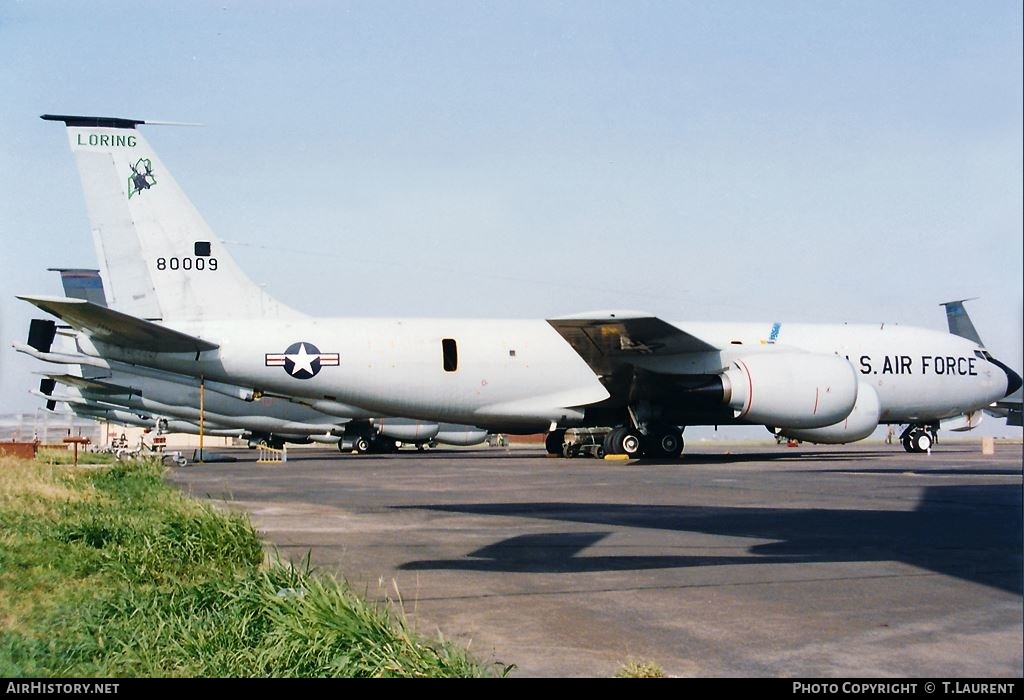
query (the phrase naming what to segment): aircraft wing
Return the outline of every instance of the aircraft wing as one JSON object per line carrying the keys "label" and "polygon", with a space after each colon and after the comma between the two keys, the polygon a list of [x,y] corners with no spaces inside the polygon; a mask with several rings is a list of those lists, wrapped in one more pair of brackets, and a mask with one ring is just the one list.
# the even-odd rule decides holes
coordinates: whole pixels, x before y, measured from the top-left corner
{"label": "aircraft wing", "polygon": [[97,394],[104,394],[113,396],[138,394],[129,387],[68,374],[45,374],[48,378],[65,385],[75,387],[81,390],[87,391]]}
{"label": "aircraft wing", "polygon": [[55,297],[18,296],[28,302],[92,336],[96,340],[132,349],[156,352],[199,352],[217,349],[217,344],[126,314],[79,299]]}
{"label": "aircraft wing", "polygon": [[57,394],[46,394],[37,390],[31,390],[29,393],[33,395],[44,399],[48,402],[63,402],[70,405],[74,404],[79,405],[87,405],[91,403],[90,401],[80,396]]}
{"label": "aircraft wing", "polygon": [[548,319],[548,323],[565,339],[599,376],[609,376],[621,367],[632,364],[637,355],[672,355],[684,353],[714,351],[718,348],[656,317],[638,312],[606,312]]}

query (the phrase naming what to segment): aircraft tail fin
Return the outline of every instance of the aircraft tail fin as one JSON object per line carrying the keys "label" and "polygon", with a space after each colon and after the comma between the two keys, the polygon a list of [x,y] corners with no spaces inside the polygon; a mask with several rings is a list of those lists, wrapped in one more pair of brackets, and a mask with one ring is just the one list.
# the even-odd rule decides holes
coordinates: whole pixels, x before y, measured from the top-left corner
{"label": "aircraft tail fin", "polygon": [[[941,303],[946,309],[949,330],[951,334],[962,337],[975,343],[982,348],[985,359],[1002,369],[1006,375],[1007,381],[1007,389],[1004,398],[1008,398],[1020,389],[1022,385],[1022,379],[1020,375],[1005,364],[990,355],[974,326],[964,306],[964,302],[973,299],[965,299]],[[1019,400],[1016,404],[1018,416],[1015,420],[1019,420]],[[1020,424],[1009,422],[1014,419],[1008,416],[1008,425]]]}
{"label": "aircraft tail fin", "polygon": [[955,301],[945,302],[941,304],[946,310],[948,327],[951,334],[959,336],[974,342],[980,346],[985,347],[967,312],[963,303],[973,299],[964,299]]}
{"label": "aircraft tail fin", "polygon": [[85,300],[103,307],[107,306],[103,285],[99,270],[79,268],[49,268],[49,271],[59,272],[66,297]]}
{"label": "aircraft tail fin", "polygon": [[300,315],[271,297],[241,270],[138,130],[144,120],[58,115],[42,115],[43,120],[64,122],[83,186],[93,237],[110,307],[135,317],[152,320],[200,320],[210,318],[286,318]]}

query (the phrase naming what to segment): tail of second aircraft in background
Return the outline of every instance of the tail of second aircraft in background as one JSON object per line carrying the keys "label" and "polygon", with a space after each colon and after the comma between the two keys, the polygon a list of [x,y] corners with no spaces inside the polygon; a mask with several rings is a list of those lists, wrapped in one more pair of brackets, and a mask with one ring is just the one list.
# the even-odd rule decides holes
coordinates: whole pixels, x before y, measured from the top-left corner
{"label": "tail of second aircraft in background", "polygon": [[985,347],[971,319],[964,306],[964,302],[973,300],[971,299],[964,299],[941,303],[946,311],[948,328],[950,333],[967,339],[977,343],[980,347]]}
{"label": "tail of second aircraft in background", "polygon": [[[983,411],[993,416],[1006,419],[1008,426],[1024,426],[1024,421],[1022,408],[1021,379],[1019,375],[984,351],[988,360],[996,364],[1006,372],[1008,377],[1007,392],[1005,397],[995,402]],[[948,327],[951,334],[966,338],[976,343],[983,348],[985,347],[963,303],[973,299],[961,299],[940,304],[946,309]]]}
{"label": "tail of second aircraft in background", "polygon": [[42,119],[64,122],[81,179],[99,264],[106,283],[109,304],[113,308],[139,318],[170,321],[221,318],[287,318],[301,315],[269,296],[242,271],[136,128],[143,120],[96,117],[43,115]]}

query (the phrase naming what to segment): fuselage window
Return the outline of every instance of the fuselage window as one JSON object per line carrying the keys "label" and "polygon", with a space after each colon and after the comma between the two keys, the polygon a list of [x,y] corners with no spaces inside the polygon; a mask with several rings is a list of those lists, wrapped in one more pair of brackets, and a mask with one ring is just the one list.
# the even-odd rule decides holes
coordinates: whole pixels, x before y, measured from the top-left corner
{"label": "fuselage window", "polygon": [[458,365],[458,356],[456,340],[449,338],[442,339],[443,363],[444,372],[456,372]]}

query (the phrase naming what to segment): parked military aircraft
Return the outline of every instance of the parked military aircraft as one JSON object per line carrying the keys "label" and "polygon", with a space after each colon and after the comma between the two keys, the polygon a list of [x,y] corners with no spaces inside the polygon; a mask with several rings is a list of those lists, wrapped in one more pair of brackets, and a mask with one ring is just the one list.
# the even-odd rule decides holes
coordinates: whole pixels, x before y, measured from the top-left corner
{"label": "parked military aircraft", "polygon": [[[47,399],[47,408],[53,411],[53,403],[59,401],[71,404],[81,414],[92,412],[102,419],[124,422],[125,412],[136,416],[127,424],[155,428],[160,432],[199,433],[200,412],[208,435],[246,436],[252,445],[263,443],[280,448],[285,442],[337,444],[342,451],[391,451],[403,442],[419,446],[429,444],[477,444],[486,439],[486,431],[464,426],[442,425],[408,419],[369,418],[375,432],[371,436],[345,435],[345,425],[350,419],[327,415],[300,403],[269,397],[246,401],[224,386],[206,392],[201,402],[199,380],[150,368],[140,368],[113,361],[96,363],[93,358],[73,353],[53,353],[45,346],[16,345],[17,349],[41,360],[71,366],[70,370],[45,374],[38,393]],[[64,393],[54,393],[55,384],[65,385]],[[33,341],[39,342],[38,331]]]}
{"label": "parked military aircraft", "polygon": [[[323,413],[304,404],[266,396],[254,401],[253,393],[236,386],[211,383],[209,392],[200,400],[200,382],[191,377],[114,362],[90,363],[90,358],[75,352],[51,353],[51,346],[56,336],[56,328],[52,321],[34,320],[30,329],[29,344],[15,347],[44,361],[73,365],[71,372],[51,374],[43,382],[42,392],[53,400],[63,400],[76,406],[89,405],[95,410],[130,410],[166,431],[170,420],[193,426],[185,432],[198,433],[201,411],[206,425],[217,430],[241,430],[253,444],[261,442],[280,448],[284,442],[303,443],[318,442],[338,445],[340,449],[362,452],[394,450],[401,442],[421,447],[428,444],[477,445],[486,439],[486,431],[466,426],[433,423],[417,420],[374,417],[364,412],[348,411],[341,417]],[[99,271],[85,268],[58,268],[67,297],[87,300],[103,307],[107,306]],[[355,417],[369,422],[370,432],[346,434],[345,427]],[[75,394],[63,398],[52,394],[54,381],[77,388]]]}
{"label": "parked military aircraft", "polygon": [[[241,271],[137,129],[144,120],[44,115],[44,119],[63,122],[79,169],[97,247],[111,276],[108,289],[117,311],[81,300],[35,296],[21,297],[84,332],[78,343],[86,354],[246,387],[261,395],[302,396],[312,404],[343,404],[376,414],[451,421],[503,432],[549,431],[549,451],[558,450],[564,428],[583,425],[616,426],[604,440],[607,454],[674,456],[682,451],[682,428],[687,425],[762,424],[796,438],[826,443],[849,442],[867,437],[879,423],[908,424],[902,438],[907,451],[926,451],[939,421],[976,411],[1020,387],[1020,376],[971,340],[925,329],[890,325],[669,322],[642,312],[609,311],[534,321],[512,320],[309,318],[275,301]],[[144,259],[144,275],[125,261]]]}

